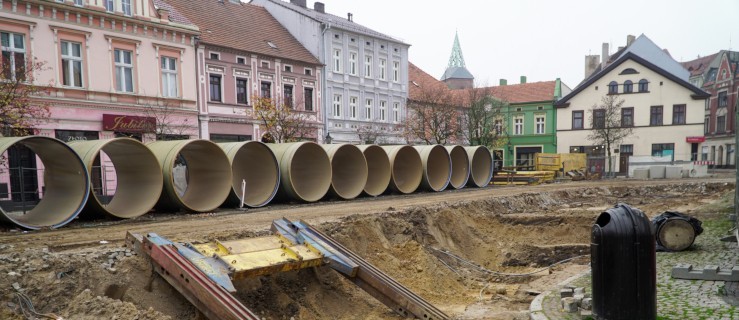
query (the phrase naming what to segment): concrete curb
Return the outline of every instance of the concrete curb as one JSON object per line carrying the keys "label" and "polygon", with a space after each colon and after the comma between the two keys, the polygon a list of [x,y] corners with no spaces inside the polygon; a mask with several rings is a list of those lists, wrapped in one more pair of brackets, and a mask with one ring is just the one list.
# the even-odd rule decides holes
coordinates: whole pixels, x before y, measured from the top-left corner
{"label": "concrete curb", "polygon": [[[531,320],[549,320],[545,313],[543,304],[544,300],[553,291],[549,290],[551,291],[546,291],[536,296],[534,300],[531,302],[529,310]],[[589,269],[564,280],[555,286],[557,287],[562,287],[590,273],[592,269]]]}

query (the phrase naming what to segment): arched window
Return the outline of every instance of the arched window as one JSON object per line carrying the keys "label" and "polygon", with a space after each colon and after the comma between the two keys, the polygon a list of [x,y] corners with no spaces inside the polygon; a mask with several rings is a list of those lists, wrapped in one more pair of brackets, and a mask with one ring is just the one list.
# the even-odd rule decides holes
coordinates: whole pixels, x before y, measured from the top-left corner
{"label": "arched window", "polygon": [[639,92],[648,92],[648,81],[645,79],[641,79],[639,82]]}
{"label": "arched window", "polygon": [[623,92],[626,93],[632,93],[633,91],[633,82],[629,80],[626,80],[623,85]]}
{"label": "arched window", "polygon": [[618,92],[618,86],[617,82],[613,81],[609,83],[608,88],[608,93],[611,94],[617,94]]}

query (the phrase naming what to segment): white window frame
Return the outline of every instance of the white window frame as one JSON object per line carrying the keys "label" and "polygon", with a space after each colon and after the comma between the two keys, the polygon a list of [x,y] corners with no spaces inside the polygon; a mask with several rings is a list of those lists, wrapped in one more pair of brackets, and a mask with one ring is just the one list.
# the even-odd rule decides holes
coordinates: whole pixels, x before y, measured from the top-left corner
{"label": "white window frame", "polygon": [[[178,74],[177,63],[178,59],[174,57],[164,56],[159,57],[161,61],[162,77],[162,96],[174,98],[179,96],[179,91]],[[174,86],[171,85],[174,83]]]}
{"label": "white window frame", "polygon": [[126,16],[131,16],[133,15],[132,8],[132,0],[120,0],[121,4],[121,9],[122,13]]}
{"label": "white window frame", "polygon": [[373,105],[374,103],[372,98],[367,98],[365,104],[365,116],[366,120],[371,120],[372,118],[372,111]]}
{"label": "white window frame", "polygon": [[[246,65],[247,63],[247,58],[243,56],[236,56],[236,58],[235,62],[238,64]],[[239,59],[242,59],[243,61],[243,63],[241,63],[240,64]]]}
{"label": "white window frame", "polygon": [[[2,46],[2,52],[10,52],[10,62],[13,67],[11,69],[11,73],[12,79],[16,79],[16,66],[18,65],[15,59],[15,53],[23,53],[23,60],[22,64],[25,65],[26,53],[26,47],[25,34],[9,32],[1,32],[7,34],[8,34],[8,42],[9,46]],[[23,40],[22,48],[18,48],[15,42],[15,36],[20,36]]]}
{"label": "white window frame", "polygon": [[524,129],[524,117],[522,116],[517,116],[515,117],[514,118],[514,135],[523,135]]}
{"label": "white window frame", "polygon": [[341,73],[342,71],[341,59],[342,51],[340,48],[334,48],[333,51],[333,61],[334,63],[333,68],[333,72],[337,73]]}
{"label": "white window frame", "polygon": [[[133,52],[128,50],[122,49],[114,49],[114,53],[116,84],[116,91],[118,92],[133,93],[135,85],[133,67],[133,61],[134,57]],[[131,82],[131,88],[128,88],[126,84],[126,70],[130,70]],[[131,62],[130,64],[124,62],[124,53],[129,53]]]}
{"label": "white window frame", "polygon": [[293,109],[295,109],[295,99],[296,91],[295,93],[296,86],[292,84],[283,84],[282,93],[283,102],[285,105],[289,102],[285,99],[285,94],[287,90],[284,90],[288,87],[290,87],[291,91],[291,95],[290,99],[288,106]]}
{"label": "white window frame", "polygon": [[[64,71],[63,73],[64,68],[62,66],[62,85],[67,87],[71,87],[80,88],[84,87],[83,69],[82,48],[82,44],[77,42],[67,41],[61,41],[62,50],[61,53],[62,60],[62,64],[67,66],[68,73],[65,78]],[[80,81],[80,85],[78,86],[74,84],[74,67],[75,63],[79,63]],[[73,56],[73,48],[76,44],[79,48],[80,56]],[[63,54],[64,47],[66,47],[67,55]],[[64,84],[65,79],[68,84]]]}
{"label": "white window frame", "polygon": [[538,114],[536,115],[535,116],[535,134],[544,134],[546,129],[546,116],[543,114]]}
{"label": "white window frame", "polygon": [[342,98],[343,98],[341,94],[334,94],[333,103],[333,114],[335,118],[341,118],[341,112],[342,104],[341,106]]}
{"label": "white window frame", "polygon": [[357,107],[358,97],[354,96],[350,96],[349,101],[349,117],[352,119],[356,119],[357,117]]}
{"label": "white window frame", "polygon": [[[249,90],[250,92],[250,85],[251,79],[247,77],[241,76],[234,76],[234,84],[235,100],[236,104],[243,105],[249,105],[250,101]],[[245,92],[245,102],[239,102],[238,99],[238,84],[239,80],[243,80],[246,81]]]}
{"label": "white window frame", "polygon": [[74,4],[75,6],[79,6],[80,7],[84,5],[84,1],[82,0],[74,0]]}
{"label": "white window frame", "polygon": [[399,117],[400,115],[400,103],[398,102],[394,102],[393,107],[393,118],[396,123],[400,121]]}
{"label": "white window frame", "polygon": [[[210,103],[214,102],[218,103],[222,103],[225,102],[224,91],[224,83],[225,75],[220,73],[207,73],[208,79],[208,96],[209,94],[208,101]],[[211,94],[211,84],[210,80],[211,76],[215,76],[213,75],[220,77],[219,84],[219,100],[213,100],[213,98]]]}
{"label": "white window frame", "polygon": [[304,68],[304,74],[309,76],[313,76],[313,69],[311,68]]}
{"label": "white window frame", "polygon": [[[221,58],[220,52],[209,51],[208,55],[208,59],[213,60],[220,60]],[[211,59],[212,55],[216,55],[218,57],[215,59]]]}
{"label": "white window frame", "polygon": [[103,0],[104,2],[104,7],[106,8],[106,12],[114,12],[115,10],[115,0]]}
{"label": "white window frame", "polygon": [[283,70],[284,72],[288,72],[292,73],[294,69],[292,65],[285,64],[284,66],[283,64]]}
{"label": "white window frame", "polygon": [[387,101],[383,100],[380,100],[379,105],[380,117],[380,121],[386,121],[386,113]]}
{"label": "white window frame", "polygon": [[380,58],[379,61],[379,79],[382,80],[386,80],[386,76],[387,60],[382,58]]}
{"label": "white window frame", "polygon": [[358,53],[354,51],[350,51],[349,54],[349,67],[348,74],[356,76],[357,74],[357,63]]}
{"label": "white window frame", "polygon": [[372,70],[373,66],[372,64],[373,60],[373,56],[371,55],[365,54],[365,63],[364,61],[365,68],[365,72],[364,76],[367,78],[372,78]]}
{"label": "white window frame", "polygon": [[393,61],[393,82],[399,82],[400,80],[400,62],[398,61]]}

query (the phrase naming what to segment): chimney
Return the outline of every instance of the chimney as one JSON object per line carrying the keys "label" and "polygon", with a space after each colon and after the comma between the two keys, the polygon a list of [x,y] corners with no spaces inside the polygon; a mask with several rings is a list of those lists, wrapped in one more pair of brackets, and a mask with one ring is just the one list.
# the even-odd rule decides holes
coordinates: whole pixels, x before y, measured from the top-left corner
{"label": "chimney", "polygon": [[322,2],[315,2],[314,5],[314,10],[321,13],[325,13],[325,4]]}
{"label": "chimney", "polygon": [[627,42],[626,46],[628,47],[629,46],[634,42],[635,38],[635,36],[633,35],[627,35]]}
{"label": "chimney", "polygon": [[157,11],[158,15],[159,13],[160,19],[161,21],[167,23],[169,22],[169,10],[165,8],[161,8],[157,9]]}
{"label": "chimney", "polygon": [[605,66],[609,58],[609,44],[607,43],[603,43],[602,46],[602,48],[601,63]]}
{"label": "chimney", "polygon": [[584,77],[587,78],[591,75],[593,74],[599,63],[599,58],[601,58],[597,55],[586,55],[585,58],[585,73]]}
{"label": "chimney", "polygon": [[507,84],[507,80],[505,79],[500,79],[499,81],[499,85],[502,86],[506,86]]}
{"label": "chimney", "polygon": [[301,7],[304,8],[306,8],[307,7],[306,2],[306,0],[290,0],[290,3]]}
{"label": "chimney", "polygon": [[527,77],[525,76],[520,76],[520,84],[526,84],[527,82]]}
{"label": "chimney", "polygon": [[353,14],[351,13],[347,13],[347,17],[348,21],[352,22],[353,20]]}

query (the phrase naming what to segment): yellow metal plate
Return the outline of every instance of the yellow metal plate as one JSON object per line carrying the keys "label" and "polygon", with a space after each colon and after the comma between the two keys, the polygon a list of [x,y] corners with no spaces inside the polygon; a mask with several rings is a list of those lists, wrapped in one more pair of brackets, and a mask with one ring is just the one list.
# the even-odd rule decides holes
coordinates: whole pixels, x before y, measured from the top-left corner
{"label": "yellow metal plate", "polygon": [[322,256],[313,252],[305,246],[300,245],[287,248],[282,248],[266,250],[238,254],[219,256],[224,262],[234,269],[233,279],[238,279],[306,268],[324,264]]}
{"label": "yellow metal plate", "polygon": [[234,254],[254,252],[275,249],[281,248],[283,245],[288,246],[292,245],[291,243],[287,242],[276,236],[268,236],[264,237],[252,238],[228,241],[217,242],[227,250],[229,254]]}

